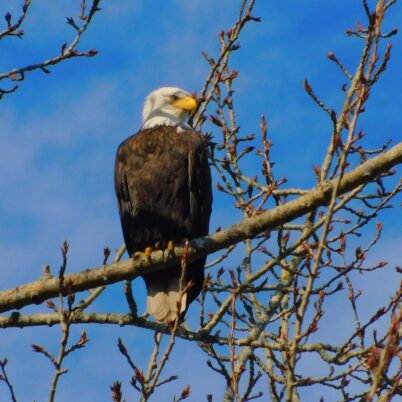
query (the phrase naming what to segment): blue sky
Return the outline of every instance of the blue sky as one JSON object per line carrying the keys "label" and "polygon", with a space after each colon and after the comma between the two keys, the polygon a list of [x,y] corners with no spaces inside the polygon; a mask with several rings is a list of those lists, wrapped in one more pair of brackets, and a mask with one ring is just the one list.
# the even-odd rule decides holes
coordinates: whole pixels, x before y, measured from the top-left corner
{"label": "blue sky", "polygon": [[[39,72],[28,75],[18,91],[0,101],[0,229],[1,287],[6,288],[38,278],[43,264],[49,264],[56,272],[61,262],[59,248],[65,238],[70,242],[69,272],[100,265],[105,245],[115,249],[121,245],[122,238],[113,188],[113,167],[115,151],[120,142],[139,128],[143,99],[152,90],[163,85],[175,85],[191,91],[199,91],[208,72],[208,66],[199,53],[203,50],[215,56],[218,50],[217,31],[231,26],[239,2],[228,0],[120,1],[102,3],[102,11],[96,16],[81,44],[83,51],[93,47],[100,51],[96,58],[71,60],[53,68],[50,76]],[[242,47],[233,57],[232,68],[240,72],[235,87],[238,96],[237,113],[243,133],[257,132],[261,113],[267,114],[277,177],[286,176],[290,186],[311,187],[314,183],[313,165],[321,162],[331,130],[328,119],[311,101],[303,90],[302,80],[307,77],[318,95],[334,108],[343,102],[340,87],[345,80],[334,64],[328,61],[326,54],[330,49],[352,69],[359,57],[361,45],[357,39],[345,37],[345,30],[364,18],[360,0],[305,1],[258,1],[254,14],[263,18],[263,23],[248,25],[240,41]],[[140,365],[144,365],[150,350],[152,333],[132,328],[92,327],[86,327],[91,343],[65,363],[71,372],[61,380],[58,400],[110,401],[109,385],[116,379],[124,381],[127,400],[134,394],[128,386],[129,368],[117,351],[116,338],[121,335]],[[73,38],[73,31],[65,23],[65,17],[77,14],[80,1],[57,1],[33,0],[25,27],[26,39],[9,38],[0,42],[0,71],[51,57],[59,52],[60,44]],[[9,357],[9,371],[21,400],[46,400],[51,377],[50,366],[44,358],[30,351],[30,343],[41,343],[56,351],[60,334],[57,327],[0,331],[0,357]],[[390,65],[379,86],[374,89],[363,121],[369,146],[376,147],[392,137],[396,143],[401,140],[402,40],[399,35],[393,39],[393,53]],[[397,282],[391,267],[400,261],[401,222],[396,219],[398,210],[383,213],[384,234],[371,259],[391,261],[389,270],[361,279],[368,315],[380,301],[385,302]],[[222,386],[219,378],[209,371],[194,344],[179,341],[168,373],[178,373],[181,379],[166,389],[168,401],[188,383],[192,385],[193,395],[205,395],[207,382],[219,401]],[[99,310],[125,311],[121,300],[121,285],[116,285],[105,294],[98,306]],[[225,208],[224,200],[216,196],[211,228],[232,223],[238,219],[237,215],[221,215]],[[396,27],[402,6],[397,3],[385,24],[387,28]],[[18,0],[3,0],[0,5],[0,15],[17,9]],[[0,400],[5,399],[5,389],[0,385]],[[143,289],[139,279],[135,287],[140,294]],[[328,320],[328,334],[335,329]],[[329,315],[337,306],[328,306]],[[319,398],[312,390],[308,397]],[[77,338],[81,329],[74,329]]]}

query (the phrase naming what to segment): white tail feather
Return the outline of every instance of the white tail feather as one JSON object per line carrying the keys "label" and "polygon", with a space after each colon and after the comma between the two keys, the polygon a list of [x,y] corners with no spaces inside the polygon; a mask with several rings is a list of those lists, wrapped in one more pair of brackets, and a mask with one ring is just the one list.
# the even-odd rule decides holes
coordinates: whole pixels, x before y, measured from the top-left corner
{"label": "white tail feather", "polygon": [[[177,320],[177,308],[180,297],[179,280],[176,278],[168,280],[156,280],[148,281],[147,286],[147,313],[151,314],[157,321],[165,322]],[[185,294],[182,299],[181,304],[180,313],[185,312],[187,305],[187,295]]]}

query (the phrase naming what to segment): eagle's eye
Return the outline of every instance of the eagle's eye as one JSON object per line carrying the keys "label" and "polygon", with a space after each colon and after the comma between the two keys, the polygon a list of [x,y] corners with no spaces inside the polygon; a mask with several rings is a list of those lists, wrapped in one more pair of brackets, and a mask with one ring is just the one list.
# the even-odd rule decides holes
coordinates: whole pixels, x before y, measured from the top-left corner
{"label": "eagle's eye", "polygon": [[171,98],[171,102],[175,102],[180,98],[176,95],[171,95],[170,100]]}

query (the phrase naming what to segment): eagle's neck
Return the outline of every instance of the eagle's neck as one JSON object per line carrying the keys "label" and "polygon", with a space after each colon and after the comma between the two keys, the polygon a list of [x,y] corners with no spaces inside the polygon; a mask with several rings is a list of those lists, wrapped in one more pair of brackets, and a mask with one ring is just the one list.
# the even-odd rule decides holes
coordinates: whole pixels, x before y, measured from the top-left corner
{"label": "eagle's neck", "polygon": [[170,126],[176,126],[179,132],[185,130],[191,130],[192,128],[191,126],[180,118],[175,116],[169,115],[160,114],[159,110],[159,114],[154,116],[149,116],[144,122],[142,128],[147,129],[157,126],[163,125]]}

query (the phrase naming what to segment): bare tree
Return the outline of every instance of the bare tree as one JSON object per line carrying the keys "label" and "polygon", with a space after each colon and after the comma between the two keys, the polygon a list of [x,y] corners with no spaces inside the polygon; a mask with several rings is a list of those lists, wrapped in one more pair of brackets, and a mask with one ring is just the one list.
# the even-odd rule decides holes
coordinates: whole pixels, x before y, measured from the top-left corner
{"label": "bare tree", "polygon": [[[131,383],[142,401],[148,401],[158,388],[177,377],[161,378],[177,337],[186,339],[205,352],[208,366],[220,376],[226,385],[224,401],[246,401],[258,399],[293,402],[301,400],[300,392],[304,387],[320,386],[338,392],[338,398],[344,401],[387,401],[402,393],[400,356],[401,312],[400,308],[401,288],[397,287],[372,316],[363,321],[360,315],[360,292],[356,285],[356,273],[367,275],[376,270],[390,269],[383,260],[373,265],[367,263],[369,253],[381,237],[382,225],[377,219],[401,191],[402,181],[395,178],[395,167],[402,162],[402,143],[391,146],[389,141],[376,149],[366,149],[364,131],[359,129],[361,116],[366,110],[367,102],[390,62],[391,44],[382,51],[381,42],[392,37],[398,31],[382,32],[383,21],[397,0],[378,0],[374,8],[362,1],[367,21],[346,33],[361,39],[361,56],[355,68],[347,68],[340,57],[329,51],[328,59],[337,65],[348,82],[343,88],[344,102],[337,111],[321,100],[307,80],[303,83],[305,91],[328,118],[328,147],[323,161],[314,166],[316,185],[313,189],[287,188],[285,179],[276,177],[271,158],[271,146],[267,119],[262,115],[259,135],[242,133],[237,123],[234,90],[237,73],[230,68],[230,56],[239,49],[239,37],[248,24],[261,21],[253,13],[255,0],[242,0],[238,18],[230,29],[219,33],[220,53],[215,57],[202,53],[211,68],[200,94],[200,105],[192,121],[194,127],[202,130],[208,120],[214,125],[213,133],[205,133],[211,163],[219,178],[217,188],[244,217],[241,222],[175,248],[173,255],[156,251],[149,257],[139,253],[132,259],[121,261],[124,246],[118,251],[113,262],[108,264],[110,249],[105,249],[103,266],[66,275],[68,244],[62,245],[63,263],[58,276],[53,276],[47,267],[39,280],[0,292],[0,309],[1,313],[46,301],[51,312],[30,315],[17,312],[0,316],[0,326],[4,328],[54,325],[60,323],[62,334],[59,356],[55,357],[42,346],[33,345],[34,350],[45,355],[56,368],[49,400],[53,400],[64,357],[87,343],[86,334],[68,347],[70,325],[97,323],[147,328],[154,333],[154,348],[147,368],[138,367],[121,338],[117,345],[132,371]],[[186,262],[219,251],[217,257],[206,266],[207,273],[200,300],[199,328],[191,329],[177,320],[171,325],[156,323],[145,317],[139,317],[130,282],[145,272],[162,270],[180,262],[185,270]],[[339,300],[346,296],[355,320],[342,341],[324,342],[321,337],[322,323],[326,320],[325,307],[329,300]],[[125,281],[125,291],[128,314],[86,312],[109,284]],[[313,376],[303,372],[304,363],[312,355],[322,374]],[[111,384],[112,400],[123,401],[121,382]],[[228,263],[239,242],[244,245],[241,257],[237,256],[235,265]],[[5,373],[6,360],[2,362],[2,378],[13,396],[12,385]],[[192,392],[188,385],[174,401],[185,400]],[[370,239],[364,232],[369,225],[376,225],[376,235]],[[260,171],[257,175],[247,162],[259,160]],[[89,289],[90,294],[75,303],[76,293]],[[170,338],[164,351],[161,342],[164,333]],[[384,331],[379,319],[386,319],[389,324]],[[58,305],[48,299],[59,296]],[[211,402],[214,397],[209,394],[206,399]],[[29,5],[27,1],[22,21]],[[20,69],[19,76],[28,70]]]}

